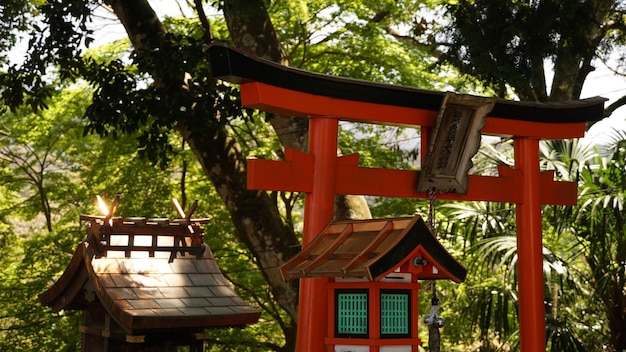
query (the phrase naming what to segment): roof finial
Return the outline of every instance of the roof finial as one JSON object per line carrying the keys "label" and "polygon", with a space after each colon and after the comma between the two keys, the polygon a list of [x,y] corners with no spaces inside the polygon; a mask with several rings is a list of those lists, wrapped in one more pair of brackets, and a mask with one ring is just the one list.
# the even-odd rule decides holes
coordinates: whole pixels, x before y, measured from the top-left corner
{"label": "roof finial", "polygon": [[120,201],[120,196],[118,195],[117,194],[110,208],[107,205],[100,195],[96,195],[97,200],[98,204],[98,208],[104,217],[105,217],[104,222],[109,224],[109,226],[112,226],[112,217],[114,216],[115,212],[116,211]]}

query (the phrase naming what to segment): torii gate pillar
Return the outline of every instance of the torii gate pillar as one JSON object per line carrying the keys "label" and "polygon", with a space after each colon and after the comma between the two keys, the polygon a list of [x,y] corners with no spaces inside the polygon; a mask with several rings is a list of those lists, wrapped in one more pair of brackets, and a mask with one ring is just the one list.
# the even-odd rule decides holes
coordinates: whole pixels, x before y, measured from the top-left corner
{"label": "torii gate pillar", "polygon": [[[425,137],[433,126],[444,98],[444,93],[327,76],[293,69],[258,58],[222,43],[213,43],[207,50],[215,77],[241,84],[242,105],[251,108],[310,119],[309,154],[285,149],[285,161],[252,159],[248,161],[248,189],[306,192],[303,243],[304,247],[333,219],[334,194],[346,194],[414,198],[428,198],[427,192],[416,192],[417,171],[411,170],[398,170],[358,167],[358,155],[337,157],[338,120],[365,123],[420,127]],[[498,176],[468,175],[470,185],[466,194],[444,193],[437,198],[451,200],[505,202],[516,204],[521,348],[525,352],[545,351],[545,319],[544,315],[541,204],[575,205],[577,201],[577,184],[573,182],[555,181],[553,172],[539,172],[539,140],[578,138],[584,135],[585,123],[602,119],[605,99],[597,97],[578,101],[554,103],[535,103],[498,100],[486,119],[481,135],[507,136],[514,138],[515,168],[498,167]],[[324,342],[327,308],[326,279],[302,279],[298,320],[297,352],[320,352],[325,350]]]}
{"label": "torii gate pillar", "polygon": [[[545,325],[540,323],[544,321],[544,307],[541,211],[539,155],[539,138],[514,138],[515,168],[521,172],[521,202],[516,203],[516,223],[517,227],[520,313],[520,338],[522,351],[538,351],[545,350]],[[313,161],[312,191],[308,193],[305,200],[303,246],[307,246],[333,217],[334,207],[337,151],[338,119],[326,117],[311,117],[310,122],[309,148]],[[325,318],[326,311],[320,307],[327,307],[327,279],[307,279],[301,281],[300,295],[301,299],[298,320],[298,331],[296,351],[321,351],[325,348],[323,336],[325,330],[316,325]]]}
{"label": "torii gate pillar", "polygon": [[514,145],[515,168],[522,172],[521,185],[522,201],[516,204],[516,215],[518,262],[519,314],[521,351],[545,351],[545,322],[543,275],[542,232],[541,197],[539,161],[539,140],[535,138],[515,138]]}
{"label": "torii gate pillar", "polygon": [[[304,213],[303,248],[313,240],[316,234],[320,233],[327,224],[333,219],[334,211],[338,126],[338,120],[334,118],[312,117],[309,122],[309,153],[313,158],[312,192],[306,194]],[[327,318],[327,290],[328,278],[310,278],[300,281],[300,301],[299,306],[296,351],[324,351],[325,347],[324,337],[326,332],[324,327],[319,326],[319,322],[325,322]]]}

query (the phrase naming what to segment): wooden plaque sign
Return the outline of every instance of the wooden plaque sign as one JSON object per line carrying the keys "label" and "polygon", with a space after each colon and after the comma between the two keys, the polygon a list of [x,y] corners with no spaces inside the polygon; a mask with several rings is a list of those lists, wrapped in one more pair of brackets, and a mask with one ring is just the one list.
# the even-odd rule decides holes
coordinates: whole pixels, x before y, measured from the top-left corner
{"label": "wooden plaque sign", "polygon": [[417,191],[424,192],[431,188],[443,193],[452,192],[463,194],[467,193],[468,185],[467,171],[472,167],[471,159],[476,153],[480,145],[481,137],[480,131],[485,124],[485,117],[493,108],[495,104],[495,98],[487,98],[447,93],[444,99],[435,123],[423,166],[420,175]]}

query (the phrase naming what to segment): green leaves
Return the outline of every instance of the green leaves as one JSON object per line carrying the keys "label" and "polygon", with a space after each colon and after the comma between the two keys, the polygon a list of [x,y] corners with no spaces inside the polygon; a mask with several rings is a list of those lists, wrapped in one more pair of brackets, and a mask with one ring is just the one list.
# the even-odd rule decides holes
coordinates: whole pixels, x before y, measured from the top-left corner
{"label": "green leaves", "polygon": [[51,278],[60,274],[69,260],[70,253],[79,237],[67,228],[61,231],[47,234],[28,233],[34,237],[14,237],[0,248],[0,311],[0,348],[5,350],[71,351],[76,349],[80,340],[77,328],[81,317],[75,312],[63,312],[59,314],[52,314],[40,305],[37,296],[47,288]]}
{"label": "green leaves", "polygon": [[[0,328],[19,327],[20,337],[0,335],[0,349],[14,350],[17,345],[35,350],[76,349],[76,316],[52,315],[41,310],[34,299],[50,279],[62,271],[65,260],[82,234],[76,220],[80,212],[93,212],[91,203],[94,193],[110,198],[122,194],[121,216],[168,214],[170,196],[201,198],[200,214],[210,214],[214,221],[207,230],[207,238],[220,263],[242,297],[264,309],[262,322],[251,328],[211,332],[210,349],[283,350],[293,335],[293,318],[278,306],[277,293],[261,273],[260,256],[280,245],[297,249],[295,233],[301,216],[301,195],[284,193],[261,193],[279,225],[290,230],[257,246],[263,253],[253,252],[236,235],[225,201],[233,213],[245,207],[254,233],[268,232],[260,223],[251,222],[254,199],[246,198],[251,203],[236,204],[241,194],[226,189],[242,179],[245,156],[280,159],[283,149],[261,114],[241,109],[237,88],[214,81],[202,50],[206,42],[199,20],[178,17],[162,19],[167,30],[144,33],[148,41],[133,51],[127,39],[101,49],[85,50],[93,36],[88,27],[94,3],[84,0],[4,2],[0,10],[16,15],[16,22],[0,24],[0,52],[14,43],[12,30],[28,29],[33,24],[29,55],[22,65],[3,68],[0,74],[1,109],[12,110],[0,119]],[[293,66],[328,74],[403,85],[511,94],[511,88],[521,99],[548,100],[543,63],[553,59],[557,74],[554,87],[573,86],[572,77],[582,77],[598,42],[608,48],[619,39],[623,22],[610,3],[603,18],[602,12],[591,12],[588,1],[266,1],[287,60]],[[624,256],[623,242],[624,144],[614,149],[615,155],[594,165],[591,152],[566,143],[542,142],[543,167],[556,170],[558,178],[581,181],[581,205],[575,209],[545,208],[546,312],[557,317],[547,322],[552,350],[579,350],[580,346],[574,338],[587,331],[584,346],[598,341],[590,336],[598,331],[586,327],[606,321],[596,317],[609,311],[609,294],[618,298]],[[449,319],[444,338],[461,341],[460,349],[477,340],[485,348],[514,348],[517,293],[515,288],[515,242],[510,236],[515,231],[514,204],[456,203],[438,207],[438,235],[451,252],[472,264],[473,274],[463,286],[440,286]],[[414,131],[352,126],[340,133],[340,149],[344,154],[361,153],[361,166],[412,169],[409,157],[398,141],[418,138]],[[418,210],[425,214],[425,203],[402,199],[369,199],[375,216],[411,215]],[[496,172],[494,165],[513,164],[508,143],[485,145],[474,169],[489,174]],[[207,180],[208,170],[235,165],[238,175],[214,172],[227,181],[220,184],[220,198]],[[229,40],[224,19],[211,17],[213,36]],[[596,26],[609,16],[616,25],[605,39]],[[232,163],[193,162],[207,153],[216,160],[233,157]],[[245,1],[211,1],[212,6],[245,5]],[[293,308],[295,294],[284,296],[280,306]],[[590,282],[583,297],[578,282]],[[12,300],[10,289],[19,288],[18,300]],[[260,38],[267,33],[247,33],[250,38]],[[434,66],[441,49],[447,54]],[[263,49],[264,52],[280,52],[279,47]],[[450,12],[442,18],[442,3]],[[140,155],[161,168],[153,168]]]}
{"label": "green leaves", "polygon": [[[50,69],[54,67],[58,68],[57,75],[62,79],[74,80],[84,71],[84,64],[79,56],[92,40],[91,33],[87,26],[91,19],[91,9],[87,0],[64,0],[62,1],[25,1],[21,8],[11,3],[1,9],[15,11],[17,16],[17,25],[8,29],[7,37],[12,42],[17,34],[14,30],[29,31],[27,51],[23,62],[7,67],[5,72],[0,72],[1,111],[7,108],[15,109],[25,103],[35,110],[45,108],[45,100],[52,95],[50,84],[46,77]],[[2,45],[0,40],[0,57],[6,54],[6,49]]]}
{"label": "green leaves", "polygon": [[0,68],[9,62],[8,51],[11,50],[15,45],[18,38],[19,32],[28,30],[33,15],[35,10],[36,1],[20,0],[5,0],[0,5],[0,15],[4,20],[0,22]]}
{"label": "green leaves", "polygon": [[[520,99],[538,101],[575,99],[579,97],[583,82],[592,68],[591,63],[600,43],[615,43],[604,29],[623,22],[623,17],[616,21],[613,16],[617,13],[618,2],[604,1],[597,3],[590,1],[520,1],[516,0],[498,1],[461,1],[447,6],[451,21],[446,30],[444,52],[441,60],[452,65],[464,73],[474,76],[493,88],[499,97],[505,97],[510,87]],[[552,61],[555,73],[551,90],[547,86],[544,65],[548,60]]]}
{"label": "green leaves", "polygon": [[273,21],[283,40],[283,46],[291,66],[322,73],[380,82],[392,83],[410,86],[430,87],[435,79],[435,72],[428,64],[435,62],[424,55],[427,48],[412,40],[404,40],[403,31],[399,29],[411,24],[413,14],[419,12],[421,2],[409,0],[401,1],[313,1],[298,7],[289,6],[289,2],[282,7],[281,1],[272,7]]}

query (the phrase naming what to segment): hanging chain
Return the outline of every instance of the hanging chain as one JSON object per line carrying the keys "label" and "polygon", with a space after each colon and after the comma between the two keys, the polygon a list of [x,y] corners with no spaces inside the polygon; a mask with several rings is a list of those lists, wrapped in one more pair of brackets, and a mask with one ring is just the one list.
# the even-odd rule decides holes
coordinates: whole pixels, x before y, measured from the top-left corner
{"label": "hanging chain", "polygon": [[[435,210],[436,193],[436,189],[437,188],[433,187],[428,190],[429,205],[428,218],[428,225],[431,231],[436,237]],[[432,306],[438,306],[439,301],[436,294],[436,283],[434,279],[430,284],[432,291]]]}
{"label": "hanging chain", "polygon": [[[439,300],[437,296],[435,279],[428,283],[432,291],[431,308],[430,313],[424,317],[424,321],[429,327],[429,350],[432,352],[440,352],[440,335],[439,328],[443,327],[444,323],[444,319],[437,314],[437,311],[439,307]],[[429,205],[428,216],[428,226],[436,238],[435,224],[435,207],[436,189],[433,187],[428,190]]]}
{"label": "hanging chain", "polygon": [[[433,187],[428,190],[429,205],[428,216],[428,225],[431,231],[436,237],[435,220],[435,209],[436,193],[436,189],[437,188]],[[439,304],[439,300],[436,293],[436,281],[432,280],[429,285],[432,291],[432,296],[431,305],[437,307]],[[436,313],[430,312],[433,313],[436,317]]]}
{"label": "hanging chain", "polygon": [[429,202],[428,219],[428,225],[430,229],[433,234],[435,233],[435,204],[436,190],[433,186],[432,188],[429,188],[428,193]]}

